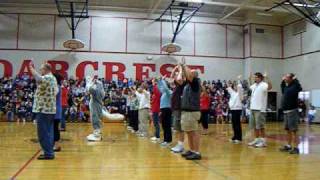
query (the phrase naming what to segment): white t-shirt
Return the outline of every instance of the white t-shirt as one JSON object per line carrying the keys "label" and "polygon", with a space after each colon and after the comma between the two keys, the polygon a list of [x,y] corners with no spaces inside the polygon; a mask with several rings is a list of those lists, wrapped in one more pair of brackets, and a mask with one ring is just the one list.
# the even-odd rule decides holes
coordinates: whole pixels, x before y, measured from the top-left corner
{"label": "white t-shirt", "polygon": [[136,93],[136,95],[139,101],[139,109],[151,108],[150,107],[150,93],[147,91],[145,90],[141,93],[140,94],[137,90]]}
{"label": "white t-shirt", "polygon": [[268,84],[265,82],[261,82],[258,84],[256,83],[251,86],[250,88],[252,92],[251,95],[250,106],[250,110],[258,110],[262,112],[266,112],[267,106],[268,88]]}
{"label": "white t-shirt", "polygon": [[227,104],[229,104],[229,108],[232,110],[242,110],[243,105],[241,101],[242,94],[243,92],[241,84],[240,83],[237,87],[238,91],[237,92],[230,87],[227,88],[228,91],[230,95],[229,103]]}

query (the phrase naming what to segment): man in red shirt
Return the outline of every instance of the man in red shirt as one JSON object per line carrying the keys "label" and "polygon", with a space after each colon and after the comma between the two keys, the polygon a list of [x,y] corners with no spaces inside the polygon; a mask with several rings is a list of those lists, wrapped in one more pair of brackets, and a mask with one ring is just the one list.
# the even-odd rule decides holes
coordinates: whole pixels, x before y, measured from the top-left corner
{"label": "man in red shirt", "polygon": [[161,94],[157,86],[156,78],[152,80],[153,89],[153,93],[151,99],[151,109],[153,122],[155,130],[155,134],[154,137],[151,138],[152,141],[159,141],[160,139],[160,131],[159,118],[160,106],[160,102]]}
{"label": "man in red shirt", "polygon": [[68,98],[69,90],[68,83],[65,79],[61,88],[61,92],[62,100],[61,102],[62,106],[62,111],[61,126],[60,130],[63,131],[67,130],[66,129],[66,112],[68,108]]}

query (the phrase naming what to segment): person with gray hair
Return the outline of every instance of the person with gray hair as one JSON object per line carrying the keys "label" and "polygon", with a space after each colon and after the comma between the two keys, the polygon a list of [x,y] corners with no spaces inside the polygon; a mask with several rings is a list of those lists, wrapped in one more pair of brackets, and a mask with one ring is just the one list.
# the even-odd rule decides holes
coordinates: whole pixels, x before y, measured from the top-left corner
{"label": "person with gray hair", "polygon": [[183,131],[187,133],[189,144],[190,150],[182,154],[182,157],[184,157],[188,160],[199,160],[202,158],[199,151],[200,145],[200,137],[198,123],[201,115],[200,110],[200,102],[201,86],[201,82],[198,76],[199,76],[198,72],[190,69],[185,65],[185,61],[183,57],[181,65],[182,72],[183,76],[186,82],[186,84],[184,87],[181,100],[181,126]]}
{"label": "person with gray hair", "polygon": [[37,83],[37,88],[34,97],[33,108],[32,112],[36,114],[37,128],[39,142],[41,147],[44,153],[38,157],[38,160],[51,160],[55,158],[54,149],[54,120],[56,112],[56,96],[58,92],[58,87],[56,79],[53,75],[51,71],[51,65],[47,63],[41,65],[40,74],[35,70],[32,63],[30,63],[29,68],[31,72]]}

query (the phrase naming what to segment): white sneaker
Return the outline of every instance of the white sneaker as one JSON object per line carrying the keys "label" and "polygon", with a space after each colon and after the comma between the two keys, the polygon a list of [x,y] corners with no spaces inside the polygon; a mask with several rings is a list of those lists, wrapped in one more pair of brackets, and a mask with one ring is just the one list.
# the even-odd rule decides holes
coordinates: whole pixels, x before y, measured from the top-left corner
{"label": "white sneaker", "polygon": [[87,140],[90,141],[95,141],[93,142],[101,141],[102,140],[102,136],[97,134],[91,134],[87,136]]}
{"label": "white sneaker", "polygon": [[160,139],[161,138],[153,137],[149,139],[152,141],[159,141]]}
{"label": "white sneaker", "polygon": [[258,142],[259,144],[259,139],[257,138],[254,139],[254,140],[248,143],[248,146],[255,146]]}
{"label": "white sneaker", "polygon": [[242,142],[239,140],[233,140],[233,143],[236,144],[240,144]]}
{"label": "white sneaker", "polygon": [[163,147],[168,147],[171,143],[166,142],[162,142],[160,145]]}
{"label": "white sneaker", "polygon": [[262,148],[267,146],[266,141],[264,139],[260,139],[258,143],[256,144],[255,145],[256,148]]}
{"label": "white sneaker", "polygon": [[132,132],[130,133],[135,133],[137,132],[133,129],[129,130]]}
{"label": "white sneaker", "polygon": [[145,138],[148,136],[142,133],[141,132],[138,136],[138,137]]}
{"label": "white sneaker", "polygon": [[99,130],[93,130],[95,131],[91,134],[87,136],[87,140],[90,141],[101,141],[102,139],[101,131]]}
{"label": "white sneaker", "polygon": [[180,153],[184,152],[184,148],[183,145],[181,145],[177,144],[175,147],[171,148],[171,152],[172,151],[175,153]]}
{"label": "white sneaker", "polygon": [[132,127],[128,126],[127,125],[127,130],[132,130]]}

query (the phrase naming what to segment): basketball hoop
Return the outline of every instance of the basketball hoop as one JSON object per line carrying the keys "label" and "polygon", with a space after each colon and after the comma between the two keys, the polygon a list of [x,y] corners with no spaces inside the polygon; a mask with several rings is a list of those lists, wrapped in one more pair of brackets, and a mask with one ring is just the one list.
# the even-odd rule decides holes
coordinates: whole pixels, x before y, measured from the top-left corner
{"label": "basketball hoop", "polygon": [[167,43],[169,44],[165,44],[164,47],[163,45],[161,50],[170,54],[177,52],[180,52],[181,50],[181,46],[175,43]]}
{"label": "basketball hoop", "polygon": [[71,39],[66,41],[63,43],[63,45],[64,47],[69,49],[74,50],[84,48],[84,42],[80,41],[82,40],[76,39]]}

